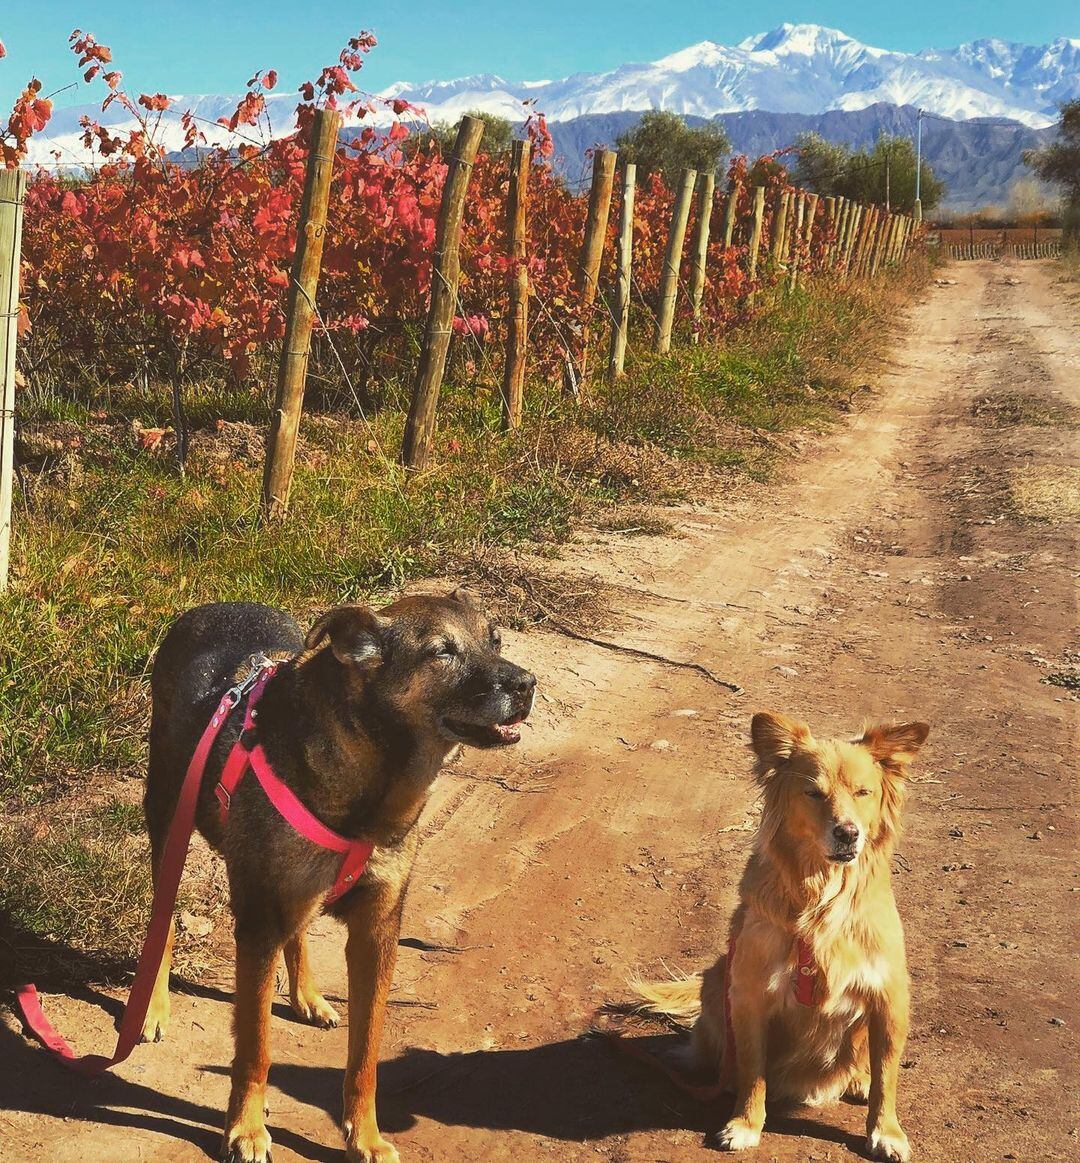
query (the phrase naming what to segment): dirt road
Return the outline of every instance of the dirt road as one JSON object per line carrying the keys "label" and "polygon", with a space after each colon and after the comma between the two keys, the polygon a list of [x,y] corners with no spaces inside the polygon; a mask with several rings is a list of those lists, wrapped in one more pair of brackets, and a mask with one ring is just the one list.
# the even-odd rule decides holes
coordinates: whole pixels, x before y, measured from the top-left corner
{"label": "dirt road", "polygon": [[[915,775],[896,882],[913,980],[913,1029],[901,1076],[900,1113],[921,1161],[1076,1158],[1076,1110],[1076,832],[1070,801],[1077,740],[1076,696],[1044,679],[1076,662],[1076,442],[1068,407],[1080,404],[1080,298],[1044,263],[957,264],[912,315],[874,398],[810,455],[792,463],[788,480],[731,505],[674,512],[678,536],[635,539],[588,535],[568,556],[615,587],[613,638],[707,666],[745,688],[736,696],[699,676],[542,633],[513,638],[509,651],[541,674],[544,693],[534,727],[517,753],[469,761],[439,783],[409,904],[380,1078],[380,1122],[407,1160],[695,1160],[726,1110],[702,1107],[583,1033],[601,1000],[622,994],[629,972],[703,967],[721,946],[755,818],[744,743],[751,712],[768,707],[805,716],[820,733],[852,731],[864,717],[929,719],[934,730]],[[217,1151],[231,1050],[227,987],[176,992],[169,1041],[140,1049],[114,1076],[89,1084],[64,1075],[16,1034],[0,1026],[0,1155],[6,1160],[201,1160]],[[270,1123],[277,1161],[342,1159],[336,1120],[347,1031],[322,1032],[295,1023],[281,999],[275,1020]],[[756,1159],[839,1160],[860,1157],[864,1111],[843,1105],[771,1120]],[[59,1025],[86,1046],[106,1044],[112,1000],[48,998]],[[345,992],[341,933],[322,921],[315,944],[317,970],[331,998]],[[1023,516],[1042,506],[1049,522]]]}

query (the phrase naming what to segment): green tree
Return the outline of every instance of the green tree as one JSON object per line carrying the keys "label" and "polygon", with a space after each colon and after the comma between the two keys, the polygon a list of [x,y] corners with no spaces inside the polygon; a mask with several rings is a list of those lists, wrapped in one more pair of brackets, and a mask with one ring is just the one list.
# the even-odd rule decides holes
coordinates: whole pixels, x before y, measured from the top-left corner
{"label": "green tree", "polygon": [[[796,182],[824,196],[845,196],[865,203],[888,204],[893,211],[911,212],[914,208],[916,155],[913,143],[906,137],[881,135],[872,149],[853,150],[846,145],[829,143],[816,134],[802,134],[797,140],[798,159],[793,172]],[[945,194],[945,184],[935,176],[929,164],[924,159],[921,168],[921,198],[924,211],[933,209]]]}
{"label": "green tree", "polygon": [[699,172],[720,171],[731,145],[721,125],[711,122],[697,127],[690,127],[681,116],[673,112],[653,110],[644,113],[636,126],[618,137],[616,146],[623,161],[636,163],[640,178],[660,172],[669,186],[674,185],[681,171],[691,167]]}
{"label": "green tree", "polygon": [[796,184],[824,196],[837,196],[840,192],[849,168],[852,154],[849,148],[841,143],[831,143],[815,132],[807,132],[798,135],[795,141],[797,160],[792,172],[793,179]]}
{"label": "green tree", "polygon": [[1062,190],[1064,239],[1067,245],[1080,247],[1080,98],[1062,104],[1056,139],[1040,149],[1025,152],[1024,159],[1042,181],[1059,186]]}
{"label": "green tree", "polygon": [[[480,146],[480,152],[495,156],[509,150],[514,137],[512,124],[507,118],[477,110],[470,110],[463,115],[477,118],[484,122],[484,131]],[[443,154],[448,154],[455,142],[460,121],[455,123],[441,122],[433,123],[430,129],[423,129],[419,135],[420,144],[435,143]]]}

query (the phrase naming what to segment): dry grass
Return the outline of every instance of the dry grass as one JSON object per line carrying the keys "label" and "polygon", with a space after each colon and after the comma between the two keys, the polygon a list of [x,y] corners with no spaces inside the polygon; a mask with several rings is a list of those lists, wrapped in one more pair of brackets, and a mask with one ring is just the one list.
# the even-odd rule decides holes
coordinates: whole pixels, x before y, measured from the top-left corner
{"label": "dry grass", "polygon": [[1080,519],[1080,468],[1072,466],[1030,466],[1016,471],[1011,478],[1011,494],[1014,507],[1020,515],[1029,519],[1058,523]]}

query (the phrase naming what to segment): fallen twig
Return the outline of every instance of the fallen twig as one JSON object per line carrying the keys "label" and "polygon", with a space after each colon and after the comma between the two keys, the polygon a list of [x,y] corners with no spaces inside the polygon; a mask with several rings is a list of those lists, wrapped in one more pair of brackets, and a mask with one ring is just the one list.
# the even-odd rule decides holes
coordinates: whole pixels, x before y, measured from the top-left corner
{"label": "fallen twig", "polygon": [[676,668],[692,670],[701,674],[712,682],[725,688],[736,694],[743,693],[743,689],[738,684],[722,678],[702,664],[690,661],[674,659],[654,652],[601,639],[576,630],[558,619],[550,618],[545,623],[566,636],[579,641],[616,652],[656,662]]}

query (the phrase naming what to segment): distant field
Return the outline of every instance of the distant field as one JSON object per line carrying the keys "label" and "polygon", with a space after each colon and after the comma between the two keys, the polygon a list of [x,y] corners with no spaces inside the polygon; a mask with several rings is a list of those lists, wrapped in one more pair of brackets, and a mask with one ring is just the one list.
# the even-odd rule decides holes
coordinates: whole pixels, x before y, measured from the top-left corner
{"label": "distant field", "polygon": [[1061,228],[1040,227],[1036,232],[1032,227],[1002,228],[974,228],[960,227],[941,229],[937,231],[943,244],[960,244],[972,242],[1013,243],[1038,241],[1045,242],[1060,240]]}

